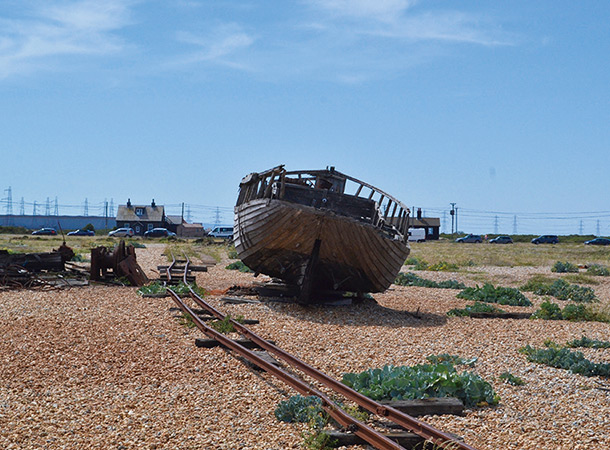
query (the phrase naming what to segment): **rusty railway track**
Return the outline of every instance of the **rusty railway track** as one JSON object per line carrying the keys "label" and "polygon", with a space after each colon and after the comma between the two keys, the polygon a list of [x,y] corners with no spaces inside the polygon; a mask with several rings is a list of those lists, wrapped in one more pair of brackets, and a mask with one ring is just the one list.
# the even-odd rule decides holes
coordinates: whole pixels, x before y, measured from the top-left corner
{"label": "rusty railway track", "polygon": [[[350,400],[371,413],[385,418],[441,448],[449,450],[476,450],[475,448],[413,417],[387,405],[383,405],[363,395],[332,378],[259,336],[243,325],[229,318],[229,321],[238,332],[292,367],[298,369],[324,386]],[[167,291],[182,312],[190,316],[200,331],[276,377],[293,388],[302,395],[315,396],[321,399],[323,409],[342,426],[380,450],[406,450],[402,446],[366,424],[354,418],[341,409],[325,394],[307,382],[261,358],[260,356],[205,324],[195,313],[171,288],[167,287]],[[226,315],[206,302],[191,288],[190,293],[191,299],[201,308],[220,320],[226,319]],[[187,280],[190,261],[185,254],[186,261],[183,276],[184,283],[188,285]],[[168,281],[171,280],[171,270],[177,262],[172,254],[172,263],[167,270]]]}

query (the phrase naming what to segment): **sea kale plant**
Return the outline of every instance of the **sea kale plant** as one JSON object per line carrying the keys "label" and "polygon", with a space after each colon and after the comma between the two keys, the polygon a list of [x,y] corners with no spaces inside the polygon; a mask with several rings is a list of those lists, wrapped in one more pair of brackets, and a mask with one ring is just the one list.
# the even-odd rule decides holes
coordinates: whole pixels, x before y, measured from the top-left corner
{"label": "sea kale plant", "polygon": [[518,351],[527,356],[528,361],[544,364],[553,367],[568,370],[574,373],[589,377],[596,376],[610,377],[610,363],[593,363],[584,356],[582,352],[576,351],[572,351],[567,348],[558,345],[551,341],[545,341],[546,348],[537,349],[527,345]]}
{"label": "sea kale plant", "polygon": [[577,273],[579,270],[578,266],[575,265],[569,262],[564,262],[558,261],[552,266],[551,270],[552,272],[561,273]]}
{"label": "sea kale plant", "polygon": [[438,282],[422,278],[410,272],[405,273],[399,273],[394,283],[395,284],[405,286],[412,286],[432,288],[455,289],[464,289],[466,286],[462,283],[455,280],[447,280]]}
{"label": "sea kale plant", "polygon": [[532,304],[530,300],[526,297],[516,288],[500,287],[501,286],[495,287],[489,283],[485,283],[483,286],[469,287],[460,292],[457,296],[459,298],[490,303],[496,303],[501,305],[524,306],[531,306]]}
{"label": "sea kale plant", "polygon": [[505,313],[505,311],[492,304],[483,303],[475,301],[473,304],[469,305],[462,309],[456,308],[449,310],[447,313],[448,316],[463,317],[468,317],[475,313],[489,313],[498,314]]}
{"label": "sea kale plant", "polygon": [[580,303],[586,303],[597,302],[598,300],[593,289],[569,283],[562,279],[556,279],[552,283],[544,282],[529,282],[521,288],[524,290],[531,291],[537,295],[549,295],[561,300],[568,301],[572,301]]}
{"label": "sea kale plant", "polygon": [[343,383],[361,393],[375,400],[390,400],[417,399],[433,397],[458,397],[466,406],[483,405],[493,405],[498,403],[499,399],[490,383],[482,379],[479,375],[469,372],[458,372],[452,363],[447,362],[435,364],[423,364],[412,366],[396,366],[387,365],[382,368],[370,369],[360,373],[346,373],[342,379]]}

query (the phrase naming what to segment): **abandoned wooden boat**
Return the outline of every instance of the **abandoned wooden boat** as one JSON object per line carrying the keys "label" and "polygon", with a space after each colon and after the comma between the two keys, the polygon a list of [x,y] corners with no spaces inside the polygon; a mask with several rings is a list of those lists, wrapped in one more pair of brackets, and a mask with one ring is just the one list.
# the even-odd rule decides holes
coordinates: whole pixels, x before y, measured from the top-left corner
{"label": "abandoned wooden boat", "polygon": [[409,209],[393,197],[373,186],[337,171],[332,167],[322,170],[286,171],[282,165],[261,173],[251,173],[242,179],[235,211],[234,243],[240,259],[255,272],[267,274],[300,288],[300,302],[310,302],[314,294],[325,291],[352,292],[356,293],[381,292],[387,289],[394,280],[410,251],[407,241]]}

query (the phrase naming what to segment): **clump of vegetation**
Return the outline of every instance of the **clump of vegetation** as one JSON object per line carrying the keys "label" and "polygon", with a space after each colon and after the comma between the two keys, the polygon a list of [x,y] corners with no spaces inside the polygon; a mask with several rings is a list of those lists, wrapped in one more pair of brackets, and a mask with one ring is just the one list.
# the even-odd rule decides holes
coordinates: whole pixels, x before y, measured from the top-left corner
{"label": "clump of vegetation", "polygon": [[530,317],[533,319],[556,320],[581,321],[599,321],[603,322],[607,321],[606,318],[596,313],[590,308],[583,304],[568,304],[562,309],[555,303],[548,301],[546,301],[541,304],[539,309]]}
{"label": "clump of vegetation", "polygon": [[[188,296],[190,293],[190,288],[198,295],[202,297],[206,295],[205,290],[194,283],[190,283],[186,284],[181,280],[177,285],[173,285],[169,287],[173,292],[180,296]],[[163,283],[159,281],[156,281],[144,286],[143,286],[138,289],[137,294],[144,295],[167,294],[167,286]]]}
{"label": "clump of vegetation", "polygon": [[503,380],[505,383],[510,384],[514,386],[520,386],[525,384],[525,381],[519,377],[516,376],[507,371],[502,373],[499,377],[499,379]]}
{"label": "clump of vegetation", "polygon": [[227,334],[236,331],[231,321],[232,320],[239,323],[244,323],[244,317],[240,315],[233,318],[229,315],[226,315],[224,319],[221,320],[217,319],[209,323],[211,327],[218,332],[223,334]]}
{"label": "clump of vegetation", "polygon": [[418,264],[419,260],[417,257],[408,257],[405,261],[404,265],[414,265]]}
{"label": "clump of vegetation", "polygon": [[469,305],[462,309],[456,308],[449,310],[447,313],[448,316],[463,317],[468,317],[475,313],[489,313],[498,314],[505,313],[505,311],[491,304],[483,303],[475,301],[473,304]]}
{"label": "clump of vegetation", "polygon": [[232,245],[227,251],[227,257],[230,259],[238,259],[239,257],[237,252],[235,248]]}
{"label": "clump of vegetation", "polygon": [[202,297],[206,295],[206,290],[198,286],[194,283],[190,283],[186,284],[181,280],[178,284],[170,287],[174,292],[180,296],[189,296],[191,288],[197,295]]}
{"label": "clump of vegetation", "polygon": [[320,423],[325,425],[327,421],[325,413],[322,407],[322,402],[320,398],[315,396],[307,396],[295,395],[285,401],[281,401],[276,408],[274,413],[276,418],[280,421],[292,423],[298,422],[301,423],[308,423],[313,419]]}
{"label": "clump of vegetation", "polygon": [[254,271],[245,265],[242,261],[238,260],[226,266],[225,268],[231,270],[237,270],[243,273],[251,273]]}
{"label": "clump of vegetation", "polygon": [[455,280],[447,280],[439,282],[422,278],[410,272],[406,273],[399,273],[394,283],[395,284],[405,286],[414,286],[432,288],[457,289],[464,289],[466,286],[462,283]]}
{"label": "clump of vegetation", "polygon": [[140,295],[153,295],[166,294],[166,287],[162,282],[156,281],[141,287],[136,291]]}
{"label": "clump of vegetation", "polygon": [[569,283],[562,279],[557,279],[550,284],[543,282],[529,282],[521,289],[531,291],[537,295],[550,295],[560,300],[571,301],[582,303],[589,303],[598,301],[593,289]]}
{"label": "clump of vegetation", "polygon": [[394,400],[436,397],[456,397],[461,399],[466,406],[497,404],[499,400],[491,385],[476,374],[468,372],[459,373],[451,363],[440,363],[438,364],[424,364],[413,366],[385,366],[380,369],[370,369],[360,373],[348,373],[343,375],[342,383],[375,400]]}
{"label": "clump of vegetation", "polygon": [[503,305],[522,306],[531,306],[532,304],[530,300],[525,297],[517,288],[495,287],[489,283],[485,283],[482,287],[478,286],[474,287],[468,287],[458,294],[457,297],[460,298],[490,303],[495,303]]}
{"label": "clump of vegetation", "polygon": [[187,328],[192,328],[196,327],[196,325],[192,317],[188,314],[182,313],[182,314],[179,318],[179,323]]}
{"label": "clump of vegetation", "polygon": [[610,271],[606,266],[598,264],[592,264],[590,265],[589,265],[586,272],[589,274],[597,276],[610,276]]}
{"label": "clump of vegetation", "polygon": [[476,357],[469,359],[463,358],[457,355],[443,354],[437,355],[431,355],[426,358],[426,360],[433,364],[448,363],[454,365],[465,365],[471,367],[473,367],[478,359]]}
{"label": "clump of vegetation", "polygon": [[445,261],[441,261],[433,264],[429,264],[424,261],[419,261],[417,265],[415,266],[415,270],[436,271],[456,271],[460,268],[457,264],[451,263]]}
{"label": "clump of vegetation", "polygon": [[551,270],[552,272],[561,273],[569,273],[567,272],[575,273],[579,271],[579,267],[567,261],[565,262],[558,261],[552,266]]}
{"label": "clump of vegetation", "polygon": [[314,425],[310,424],[309,426],[310,430],[302,433],[303,440],[303,445],[306,449],[313,450],[331,450],[335,448],[337,443],[336,439],[331,438],[330,434],[322,429],[318,428]]}
{"label": "clump of vegetation", "polygon": [[610,348],[610,342],[606,341],[596,340],[588,338],[584,334],[581,338],[572,340],[566,343],[566,347],[573,348]]}
{"label": "clump of vegetation", "polygon": [[574,373],[583,375],[588,377],[595,376],[599,376],[610,377],[610,364],[606,363],[593,363],[584,356],[582,352],[572,351],[567,348],[558,345],[551,341],[546,341],[544,345],[548,348],[537,349],[527,345],[519,350],[519,352],[526,355],[529,361],[547,365],[553,367],[568,370]]}

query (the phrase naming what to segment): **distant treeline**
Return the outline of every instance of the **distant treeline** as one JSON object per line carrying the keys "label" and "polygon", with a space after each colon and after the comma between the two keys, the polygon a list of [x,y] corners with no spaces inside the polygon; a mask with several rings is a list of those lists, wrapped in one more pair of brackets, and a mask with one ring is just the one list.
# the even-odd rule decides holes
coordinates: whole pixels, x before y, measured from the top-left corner
{"label": "distant treeline", "polygon": [[[599,236],[591,235],[576,235],[557,235],[560,243],[582,243],[588,240],[594,239]],[[525,235],[516,234],[518,235],[508,234],[482,234],[483,237],[487,236],[487,240],[494,238],[498,236],[510,236],[514,242],[524,242],[529,243],[534,238],[540,236],[539,234],[533,235],[529,234]],[[457,233],[454,235],[445,233],[441,233],[439,237],[450,240],[453,240],[459,237],[462,237],[468,235],[465,233]]]}

